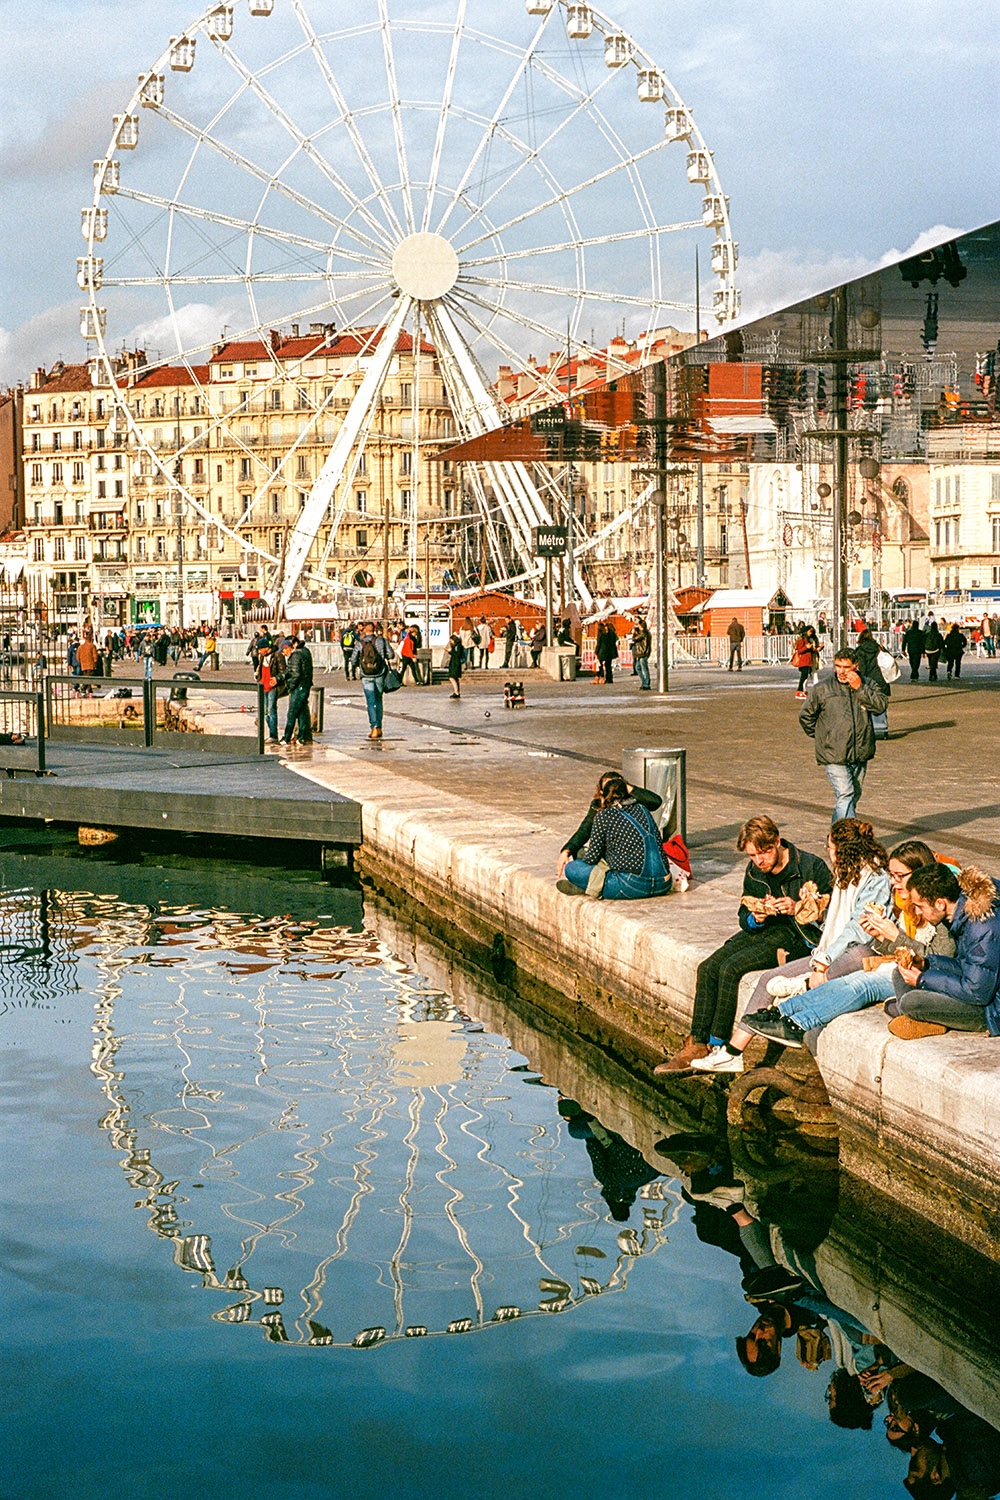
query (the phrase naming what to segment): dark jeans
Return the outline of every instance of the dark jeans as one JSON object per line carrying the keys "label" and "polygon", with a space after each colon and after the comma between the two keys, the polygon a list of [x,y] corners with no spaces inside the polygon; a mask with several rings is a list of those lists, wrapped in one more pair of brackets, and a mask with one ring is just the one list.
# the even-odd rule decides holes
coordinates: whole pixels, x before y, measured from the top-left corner
{"label": "dark jeans", "polygon": [[357,675],[356,669],[352,671],[351,663],[351,659],[353,651],[353,647],[343,653],[345,677],[349,680],[354,680]]}
{"label": "dark jeans", "polygon": [[[900,1013],[921,1021],[937,1023],[951,1029],[966,1032],[986,1033],[987,1029],[983,1007],[940,993],[906,987],[906,992],[898,996],[898,1008]],[[897,992],[903,986],[897,986]]]}
{"label": "dark jeans", "polygon": [[290,690],[288,697],[288,708],[284,738],[289,741],[297,731],[300,743],[310,743],[312,738],[311,718],[309,708],[310,687],[300,687]]}
{"label": "dark jeans", "polygon": [[910,668],[910,680],[913,681],[919,680],[919,670],[922,653],[910,653],[908,657]]}
{"label": "dark jeans", "polygon": [[960,679],[961,675],[961,657],[955,658],[946,658],[946,674],[948,679],[952,678],[953,670],[955,679]]}
{"label": "dark jeans", "polygon": [[403,656],[401,659],[401,680],[405,681],[407,668],[409,668],[415,685],[421,685],[421,680],[415,658]]}
{"label": "dark jeans", "polygon": [[792,923],[774,922],[756,932],[738,931],[698,966],[691,1032],[696,1042],[708,1043],[712,1035],[726,1041],[731,1035],[735,1018],[739,984],[744,975],[754,970],[775,968],[779,949],[784,949],[790,959],[805,956],[808,946]]}
{"label": "dark jeans", "polygon": [[603,680],[606,684],[611,684],[613,680],[613,658],[598,661],[597,675],[599,680]]}
{"label": "dark jeans", "polygon": [[937,680],[937,672],[940,653],[937,651],[928,651],[925,653],[928,665],[928,680],[933,681]]}
{"label": "dark jeans", "polygon": [[742,642],[736,643],[731,642],[728,669],[733,671],[734,661],[738,670],[742,670]]}

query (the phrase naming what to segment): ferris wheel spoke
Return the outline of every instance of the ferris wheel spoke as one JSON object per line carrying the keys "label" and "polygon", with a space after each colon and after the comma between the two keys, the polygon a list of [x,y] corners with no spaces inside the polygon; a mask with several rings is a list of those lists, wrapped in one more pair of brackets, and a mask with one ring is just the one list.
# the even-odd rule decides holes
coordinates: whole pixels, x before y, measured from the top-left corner
{"label": "ferris wheel spoke", "polygon": [[292,8],[315,61],[331,96],[341,113],[341,119],[360,163],[373,189],[387,223],[380,231],[384,235],[387,228],[390,235],[403,237],[403,229],[353,115],[348,105],[301,0],[290,0]]}
{"label": "ferris wheel spoke", "polygon": [[458,59],[464,35],[467,0],[459,0],[455,22],[433,151],[421,224],[421,231],[426,232],[429,225],[439,175],[448,117],[452,102]]}
{"label": "ferris wheel spoke", "polygon": [[595,245],[602,245],[640,238],[652,238],[670,233],[700,229],[702,225],[702,219],[659,225],[558,242],[522,250],[502,251],[492,255],[462,260],[462,275],[469,269],[497,263],[523,259],[534,259],[543,255],[569,252]]}
{"label": "ferris wheel spoke", "polygon": [[[466,303],[473,298],[462,298],[461,303],[462,316],[480,336],[484,337],[512,362],[513,366],[525,374],[529,374],[538,381],[539,387],[549,392],[555,401],[563,400],[565,393],[551,376],[531,364],[526,356],[521,353],[500,334],[490,322],[485,322],[474,314]],[[475,299],[480,307],[494,315],[503,309],[479,299]]]}
{"label": "ferris wheel spoke", "polygon": [[389,104],[391,113],[396,155],[407,229],[410,234],[415,231],[415,224],[405,139],[402,123],[400,98],[391,29],[389,23],[386,0],[378,0],[379,23],[381,32],[383,56],[389,93]]}
{"label": "ferris wheel spoke", "polygon": [[[522,153],[521,159],[513,169],[477,207],[478,212],[485,213],[496,199],[511,187],[517,178],[527,167],[544,159],[544,152],[551,151],[559,135],[576,122],[579,116],[590,112],[598,95],[612,83],[613,75],[609,72],[596,87],[588,93],[578,94],[574,107],[558,124],[543,142]],[[567,82],[553,70],[538,62],[539,70],[558,86],[565,88]],[[453,239],[457,238],[474,218],[472,214],[453,233]],[[507,132],[506,137],[512,144],[516,144],[513,137]],[[623,149],[619,141],[615,149]],[[601,118],[599,110],[594,113]]]}
{"label": "ferris wheel spoke", "polygon": [[296,282],[327,282],[340,280],[356,282],[359,276],[374,276],[376,272],[337,273],[281,271],[269,273],[260,272],[243,274],[239,273],[207,275],[184,275],[174,274],[143,277],[103,277],[102,286],[121,287],[162,286],[165,282],[172,286],[241,285]]}
{"label": "ferris wheel spoke", "polygon": [[[295,143],[303,154],[353,207],[362,216],[369,220],[369,212],[323,155],[305,135],[269,91],[262,84],[258,75],[248,68],[231,48],[225,45],[219,45],[219,50],[246,85]],[[371,225],[380,239],[384,234],[384,229],[372,218]]]}
{"label": "ferris wheel spoke", "polygon": [[[542,283],[480,277],[462,277],[462,284],[493,288],[500,291],[529,292],[542,295],[569,298],[575,301],[600,302],[626,306],[650,307],[650,297],[639,297],[624,293],[611,293],[583,287],[576,288]],[[656,298],[655,306],[676,310],[693,311],[694,303],[671,301]]]}
{"label": "ferris wheel spoke", "polygon": [[412,299],[406,294],[399,296],[393,315],[383,329],[357,392],[338,432],[322,470],[296,523],[288,542],[280,605],[284,608],[300,578],[324,516],[334,495],[367,413],[370,421],[375,408],[375,399],[383,384],[402,329],[412,307]]}
{"label": "ferris wheel spoke", "polygon": [[667,142],[657,142],[642,151],[634,154],[626,161],[619,161],[575,185],[560,192],[501,224],[497,225],[460,247],[456,245],[456,250],[460,257],[481,244],[527,222],[540,213],[564,206],[572,197],[614,177],[623,170],[632,170],[636,164],[662,151]]}
{"label": "ferris wheel spoke", "polygon": [[483,154],[492,141],[505,111],[517,87],[530,68],[552,12],[542,17],[532,40],[526,48],[489,120],[486,124],[458,183],[453,191],[451,200],[437,225],[437,233],[443,234],[445,226],[456,204],[462,197]]}
{"label": "ferris wheel spoke", "polygon": [[[158,114],[197,141],[253,178],[287,199],[306,212],[337,229],[346,231],[372,254],[368,257],[364,253],[352,252],[373,265],[383,249],[379,241],[364,234],[346,219],[325,209],[313,199],[293,188],[282,179],[278,172],[269,172],[244,154],[227,145],[208,129],[200,128],[165,105],[157,107]],[[363,212],[363,205],[345,188],[341,188],[355,212]]]}
{"label": "ferris wheel spoke", "polygon": [[207,209],[195,204],[132,188],[120,187],[117,197],[176,213],[190,219],[219,224],[248,234],[261,235],[280,243],[316,251],[326,256],[332,253],[349,258],[348,252],[339,250],[334,246],[322,241],[216,210]]}

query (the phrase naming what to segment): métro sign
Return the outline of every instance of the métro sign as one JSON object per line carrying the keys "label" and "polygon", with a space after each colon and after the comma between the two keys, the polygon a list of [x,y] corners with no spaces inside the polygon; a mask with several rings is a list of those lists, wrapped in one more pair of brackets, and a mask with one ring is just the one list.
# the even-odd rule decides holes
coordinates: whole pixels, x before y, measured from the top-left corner
{"label": "m\u00e9tro sign", "polygon": [[566,526],[548,525],[533,528],[533,549],[535,556],[543,558],[552,558],[564,555],[567,551],[568,535]]}

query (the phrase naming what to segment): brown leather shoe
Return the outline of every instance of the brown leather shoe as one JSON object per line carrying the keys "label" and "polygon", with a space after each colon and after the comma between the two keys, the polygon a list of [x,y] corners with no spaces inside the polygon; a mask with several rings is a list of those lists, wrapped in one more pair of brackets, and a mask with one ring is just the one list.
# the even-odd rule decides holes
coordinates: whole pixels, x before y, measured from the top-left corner
{"label": "brown leather shoe", "polygon": [[892,1019],[889,1024],[889,1031],[897,1038],[909,1040],[945,1034],[948,1028],[940,1024],[921,1021],[906,1015],[900,1015]]}
{"label": "brown leather shoe", "polygon": [[660,1075],[689,1070],[695,1058],[702,1058],[707,1056],[710,1049],[706,1044],[696,1041],[690,1035],[681,1049],[670,1058],[659,1064],[654,1068],[654,1074]]}

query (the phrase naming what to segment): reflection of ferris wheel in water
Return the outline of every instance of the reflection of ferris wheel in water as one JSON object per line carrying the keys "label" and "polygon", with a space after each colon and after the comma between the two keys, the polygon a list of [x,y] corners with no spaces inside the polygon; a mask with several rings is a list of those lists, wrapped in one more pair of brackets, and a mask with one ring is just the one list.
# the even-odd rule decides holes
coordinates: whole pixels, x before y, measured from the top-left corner
{"label": "reflection of ferris wheel in water", "polygon": [[[488,0],[457,0],[391,17],[389,0],[366,0],[348,14],[329,0],[246,0],[247,8],[214,3],[153,63],[115,123],[82,224],[88,251],[79,263],[79,282],[90,296],[82,321],[112,380],[111,352],[127,334],[163,346],[153,363],[185,366],[211,424],[200,431],[201,446],[242,446],[256,484],[242,515],[222,530],[273,565],[272,588],[286,602],[298,585],[323,574],[398,349],[414,353],[409,432],[417,446],[432,435],[425,415],[446,396],[461,438],[499,426],[502,411],[489,385],[501,363],[534,379],[553,349],[579,353],[622,332],[640,349],[657,327],[692,309],[693,238],[710,230],[715,314],[721,323],[739,310],[728,208],[713,160],[690,112],[665,74],[635,41],[591,5],[539,0],[505,6],[505,37],[490,34],[497,7]],[[221,407],[205,368],[223,323],[229,340],[270,344],[273,332],[305,323],[363,332],[358,354],[317,397],[304,387],[305,362],[285,364],[281,379],[302,377],[298,435],[284,463],[317,437],[329,451],[291,533],[280,570],[275,555],[250,545],[240,529],[258,519],[274,473],[258,462],[243,424],[249,405]],[[549,480],[518,463],[469,472],[499,577],[509,573],[495,518],[505,523],[511,552],[531,571],[531,527],[550,521]],[[144,457],[176,488],[177,451],[148,441],[122,403],[120,419]],[[202,492],[180,486],[188,515],[219,525]],[[556,382],[542,375],[540,397],[563,398]],[[332,529],[321,558],[316,537]]]}
{"label": "reflection of ferris wheel in water", "polygon": [[[160,911],[156,966],[136,962],[135,920],[109,904],[98,943],[101,999],[96,1007],[92,1068],[108,1101],[101,1123],[150,1230],[171,1246],[175,1266],[222,1299],[214,1320],[259,1327],[272,1343],[370,1348],[404,1338],[481,1332],[520,1319],[571,1311],[599,1296],[625,1291],[634,1263],[662,1248],[682,1204],[676,1188],[646,1170],[628,1180],[642,1202],[641,1223],[620,1222],[587,1170],[583,1145],[537,1094],[529,1068],[513,1065],[507,1044],[475,1025],[385,949],[372,933],[215,914]],[[236,1005],[224,982],[228,971],[242,992]]]}

